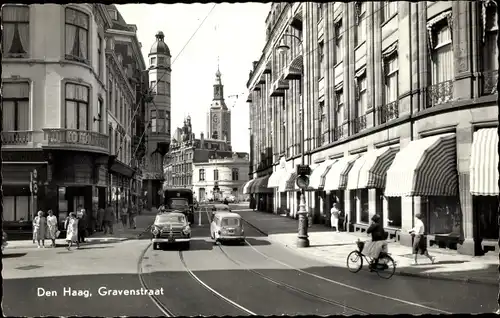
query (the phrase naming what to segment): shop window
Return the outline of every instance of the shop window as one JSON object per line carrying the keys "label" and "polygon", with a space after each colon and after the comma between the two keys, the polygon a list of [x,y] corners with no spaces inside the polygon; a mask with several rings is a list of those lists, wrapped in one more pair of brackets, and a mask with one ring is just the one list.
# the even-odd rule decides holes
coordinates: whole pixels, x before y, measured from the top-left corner
{"label": "shop window", "polygon": [[473,196],[473,209],[474,219],[477,231],[476,237],[480,239],[497,240],[499,236],[499,229],[497,209],[498,207],[498,197],[494,196]]}
{"label": "shop window", "polygon": [[361,189],[356,191],[358,191],[358,199],[360,200],[361,206],[361,222],[365,223],[369,223],[370,219],[369,216],[369,198],[368,189]]}
{"label": "shop window", "polygon": [[388,209],[387,218],[388,216],[387,222],[388,227],[401,228],[402,218],[402,202],[401,197],[387,197]]}
{"label": "shop window", "polygon": [[448,197],[440,196],[438,197],[422,197],[421,212],[425,219],[424,223],[426,227],[426,234],[435,235],[446,235],[452,237],[460,237],[461,233],[461,223],[462,221],[460,208],[458,202],[458,198],[454,197]]}
{"label": "shop window", "polygon": [[31,219],[30,216],[30,198],[27,196],[5,196],[3,199],[3,221],[19,221],[23,220],[26,221]]}

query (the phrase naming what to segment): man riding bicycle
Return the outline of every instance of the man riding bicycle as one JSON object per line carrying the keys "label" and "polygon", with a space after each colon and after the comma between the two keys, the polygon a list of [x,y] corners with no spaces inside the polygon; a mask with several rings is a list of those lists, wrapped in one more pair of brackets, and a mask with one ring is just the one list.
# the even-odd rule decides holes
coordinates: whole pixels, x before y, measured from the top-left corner
{"label": "man riding bicycle", "polygon": [[[374,214],[371,220],[372,222],[368,228],[366,232],[367,234],[371,234],[372,242],[376,242],[385,241],[386,237],[385,232],[381,223],[380,224],[381,218],[379,214]],[[370,269],[376,268],[378,264],[380,254],[383,250],[385,244],[374,244],[374,249],[376,249],[371,252],[377,257],[373,257],[373,261],[370,265]]]}

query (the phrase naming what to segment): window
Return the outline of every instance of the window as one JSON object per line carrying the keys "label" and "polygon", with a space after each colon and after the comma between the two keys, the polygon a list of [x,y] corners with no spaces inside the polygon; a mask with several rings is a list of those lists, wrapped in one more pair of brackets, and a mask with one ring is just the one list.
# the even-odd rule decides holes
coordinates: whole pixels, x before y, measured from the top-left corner
{"label": "window", "polygon": [[113,114],[115,116],[119,109],[118,108],[118,103],[119,93],[118,84],[119,83],[115,82],[114,89],[114,93],[115,101],[114,105]]}
{"label": "window", "polygon": [[157,88],[156,81],[150,81],[150,90],[152,94],[156,94],[157,92]]}
{"label": "window", "polygon": [[29,96],[30,90],[29,83],[25,82],[20,82],[16,83],[4,83],[2,88],[3,92],[3,131],[25,131],[29,130]]}
{"label": "window", "polygon": [[3,196],[3,221],[18,221],[22,220],[26,221],[31,220],[31,208],[30,203],[31,201],[28,196]]}
{"label": "window", "polygon": [[232,180],[234,181],[238,181],[239,179],[239,169],[237,168],[233,168],[232,171]]}
{"label": "window", "polygon": [[170,84],[169,82],[165,82],[165,88],[166,96],[170,96]]}
{"label": "window", "polygon": [[319,79],[322,79],[324,77],[325,69],[325,54],[324,41],[323,41],[318,44],[318,57],[319,63],[318,62],[319,69],[319,73],[318,71],[319,77]]}
{"label": "window", "polygon": [[98,100],[98,118],[96,119],[100,120],[98,122],[99,131],[100,133],[104,133],[104,122],[105,124],[104,118],[105,114],[104,116],[105,109],[104,111],[104,103],[101,97]]}
{"label": "window", "polygon": [[[484,49],[483,56],[484,65],[483,70],[488,71],[498,70],[498,48],[497,44],[498,32],[498,19],[497,6],[491,2],[485,9],[483,16],[484,21],[483,22],[484,27],[483,40],[484,42],[483,51]],[[487,6],[484,2],[482,6]],[[490,53],[495,52],[492,54]]]}
{"label": "window", "polygon": [[216,169],[215,168],[213,172],[214,174],[214,181],[218,181],[219,179],[219,171]]}
{"label": "window", "polygon": [[65,39],[65,49],[66,59],[74,60],[89,64],[88,58],[89,30],[89,15],[71,8],[66,8]]}
{"label": "window", "polygon": [[451,30],[444,19],[440,26],[434,29],[432,43],[432,51],[431,55],[432,63],[432,85],[444,82],[453,79],[454,74],[453,55],[451,34]]}
{"label": "window", "polygon": [[363,74],[356,79],[357,85],[357,105],[355,117],[359,117],[363,116],[366,112],[367,108],[367,91],[366,80],[366,76],[367,75]]}
{"label": "window", "polygon": [[111,125],[108,128],[109,144],[108,143],[110,153],[112,153],[112,152],[114,148],[114,140],[113,129]]}
{"label": "window", "polygon": [[23,5],[7,4],[2,6],[3,41],[2,43],[4,56],[14,58],[25,57],[28,55],[30,42],[29,33],[29,6]]}
{"label": "window", "polygon": [[99,78],[102,78],[102,73],[103,69],[102,64],[102,39],[100,35],[98,35],[98,48],[97,53],[98,51],[97,64],[98,74]]}
{"label": "window", "polygon": [[385,90],[384,91],[384,104],[388,104],[392,102],[397,101],[398,97],[398,56],[396,52],[390,56],[386,57],[384,61]]}
{"label": "window", "polygon": [[199,181],[205,181],[205,169],[200,169],[199,172]]}
{"label": "window", "polygon": [[335,35],[336,39],[335,48],[335,58],[336,64],[340,63],[343,59],[344,52],[343,39],[343,35],[342,20],[339,20],[335,25]]}
{"label": "window", "polygon": [[218,132],[216,131],[214,131],[212,135],[212,139],[217,140],[218,138]]}
{"label": "window", "polygon": [[150,62],[151,66],[157,65],[156,64],[156,57],[151,57]]}
{"label": "window", "polygon": [[113,98],[113,84],[112,79],[111,77],[108,81],[108,95],[109,95],[108,99],[108,103],[109,111],[113,112],[112,111],[112,107],[113,103],[112,104]]}
{"label": "window", "polygon": [[119,154],[120,143],[120,139],[118,131],[115,131],[114,136],[115,134],[115,150],[114,154],[117,155]]}
{"label": "window", "polygon": [[324,101],[320,101],[322,102],[319,102],[319,111],[320,115],[319,122],[320,135],[318,136],[319,138],[319,145],[323,144],[323,143],[328,140],[325,138],[327,133],[328,133],[328,128],[327,113]]}
{"label": "window", "polygon": [[387,217],[387,223],[389,227],[397,228],[401,228],[402,222],[402,214],[401,197],[387,197],[388,208]]}
{"label": "window", "polygon": [[345,119],[344,114],[344,99],[342,87],[336,91],[336,99],[337,103],[336,114],[336,127],[339,127],[343,125]]}
{"label": "window", "polygon": [[116,20],[114,21],[118,20],[118,12],[115,10],[108,10],[108,12],[113,20]]}
{"label": "window", "polygon": [[318,14],[318,22],[322,20],[323,20],[323,12],[324,8],[323,7],[323,3],[319,3],[317,4]]}
{"label": "window", "polygon": [[353,5],[355,5],[356,15],[356,25],[354,28],[354,36],[355,46],[359,46],[361,44],[365,41],[366,33],[366,8],[365,10],[366,3],[364,2],[357,2]]}
{"label": "window", "polygon": [[158,58],[158,65],[160,65],[165,66],[166,64],[166,58],[161,56],[159,57]]}
{"label": "window", "polygon": [[158,81],[157,88],[157,90],[156,91],[158,95],[167,95],[167,86],[165,81]]}
{"label": "window", "polygon": [[66,91],[65,100],[65,128],[69,129],[88,130],[89,122],[89,87],[72,83],[67,83],[65,87]]}
{"label": "window", "polygon": [[124,125],[125,113],[125,108],[124,110],[125,104],[124,106],[125,100],[126,99],[122,96],[121,95],[120,102],[120,110],[119,119],[121,124]]}
{"label": "window", "polygon": [[166,129],[166,124],[165,126],[166,120],[165,120],[166,115],[164,110],[151,110],[151,122],[152,132],[162,133],[166,132],[165,127]]}
{"label": "window", "polygon": [[383,8],[381,12],[382,16],[382,22],[388,21],[393,16],[397,13],[398,9],[398,2],[396,1],[385,1],[382,3],[383,7]]}

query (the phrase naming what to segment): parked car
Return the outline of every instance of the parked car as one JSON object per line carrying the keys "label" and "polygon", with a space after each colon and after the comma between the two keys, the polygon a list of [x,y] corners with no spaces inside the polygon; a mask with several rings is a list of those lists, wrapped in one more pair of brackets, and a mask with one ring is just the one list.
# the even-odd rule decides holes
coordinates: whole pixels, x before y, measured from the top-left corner
{"label": "parked car", "polygon": [[153,249],[156,250],[167,244],[173,244],[180,243],[184,249],[190,249],[191,231],[190,225],[184,213],[172,211],[174,212],[169,212],[158,214],[157,215],[151,230],[153,235]]}
{"label": "parked car", "polygon": [[217,212],[214,216],[211,223],[210,229],[211,233],[211,237],[214,241],[214,243],[231,241],[240,243],[244,244],[245,240],[245,235],[243,226],[243,222],[240,215],[236,213],[230,212]]}

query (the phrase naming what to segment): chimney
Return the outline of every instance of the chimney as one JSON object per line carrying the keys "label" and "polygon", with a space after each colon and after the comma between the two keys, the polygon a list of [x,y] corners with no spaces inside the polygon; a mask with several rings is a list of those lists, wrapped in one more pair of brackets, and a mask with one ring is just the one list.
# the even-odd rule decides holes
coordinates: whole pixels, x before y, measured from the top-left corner
{"label": "chimney", "polygon": [[202,131],[200,134],[200,149],[204,149],[204,134]]}

